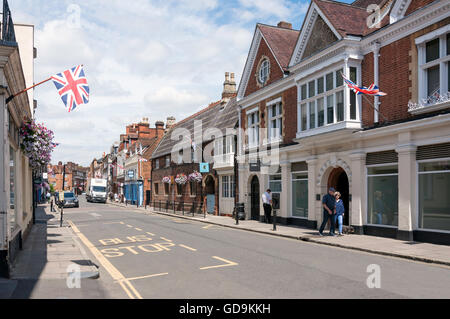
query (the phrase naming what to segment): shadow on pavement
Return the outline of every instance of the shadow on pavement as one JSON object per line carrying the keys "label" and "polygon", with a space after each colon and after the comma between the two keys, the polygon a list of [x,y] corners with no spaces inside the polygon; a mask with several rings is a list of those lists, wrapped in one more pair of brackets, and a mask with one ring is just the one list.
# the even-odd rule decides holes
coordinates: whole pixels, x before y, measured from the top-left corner
{"label": "shadow on pavement", "polygon": [[47,222],[55,216],[53,215],[47,215],[45,209],[45,205],[38,205],[35,210],[36,218],[36,222],[32,227],[30,232],[23,244],[23,249],[19,252],[12,269],[11,279],[17,281],[17,286],[10,298],[13,299],[29,299],[47,263],[47,243],[53,240],[48,241],[47,236]]}

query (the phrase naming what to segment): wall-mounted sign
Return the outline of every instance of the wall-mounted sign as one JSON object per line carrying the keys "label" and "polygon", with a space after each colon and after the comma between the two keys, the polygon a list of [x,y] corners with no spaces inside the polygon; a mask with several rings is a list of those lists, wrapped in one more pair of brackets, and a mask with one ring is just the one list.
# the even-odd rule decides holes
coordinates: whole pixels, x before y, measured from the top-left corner
{"label": "wall-mounted sign", "polygon": [[200,173],[209,173],[209,163],[200,163]]}
{"label": "wall-mounted sign", "polygon": [[260,172],[261,168],[261,163],[259,160],[256,162],[252,162],[254,163],[250,162],[249,164],[249,168],[250,172]]}

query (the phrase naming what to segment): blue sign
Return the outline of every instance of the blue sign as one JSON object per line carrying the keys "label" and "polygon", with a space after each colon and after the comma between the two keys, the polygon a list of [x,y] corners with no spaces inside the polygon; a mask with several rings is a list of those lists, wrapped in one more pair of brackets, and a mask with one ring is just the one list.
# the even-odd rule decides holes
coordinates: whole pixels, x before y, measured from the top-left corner
{"label": "blue sign", "polygon": [[209,163],[200,163],[200,173],[209,173]]}
{"label": "blue sign", "polygon": [[129,178],[133,178],[134,176],[134,171],[133,170],[129,170],[128,172],[128,176]]}

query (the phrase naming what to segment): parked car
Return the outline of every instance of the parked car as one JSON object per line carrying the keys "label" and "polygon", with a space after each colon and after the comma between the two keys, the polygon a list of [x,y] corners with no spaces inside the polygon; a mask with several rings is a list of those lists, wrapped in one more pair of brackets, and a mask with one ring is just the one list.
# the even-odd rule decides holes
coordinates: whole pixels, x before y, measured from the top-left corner
{"label": "parked car", "polygon": [[75,194],[74,192],[64,192],[64,208],[69,207],[74,207],[78,208],[79,207],[79,203],[78,198]]}

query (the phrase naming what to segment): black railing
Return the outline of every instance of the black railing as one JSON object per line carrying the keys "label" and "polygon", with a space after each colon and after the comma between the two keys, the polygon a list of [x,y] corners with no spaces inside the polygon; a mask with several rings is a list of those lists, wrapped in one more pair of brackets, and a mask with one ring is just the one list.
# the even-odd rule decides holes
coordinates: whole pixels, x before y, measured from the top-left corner
{"label": "black railing", "polygon": [[189,202],[187,203],[183,201],[167,201],[155,200],[150,203],[149,207],[156,211],[166,212],[171,213],[190,216],[200,215],[207,216],[203,210],[203,204],[195,202]]}
{"label": "black railing", "polygon": [[3,0],[3,14],[1,30],[1,38],[0,40],[3,42],[15,44],[16,43],[16,39],[15,35],[14,26],[11,14],[7,0]]}

